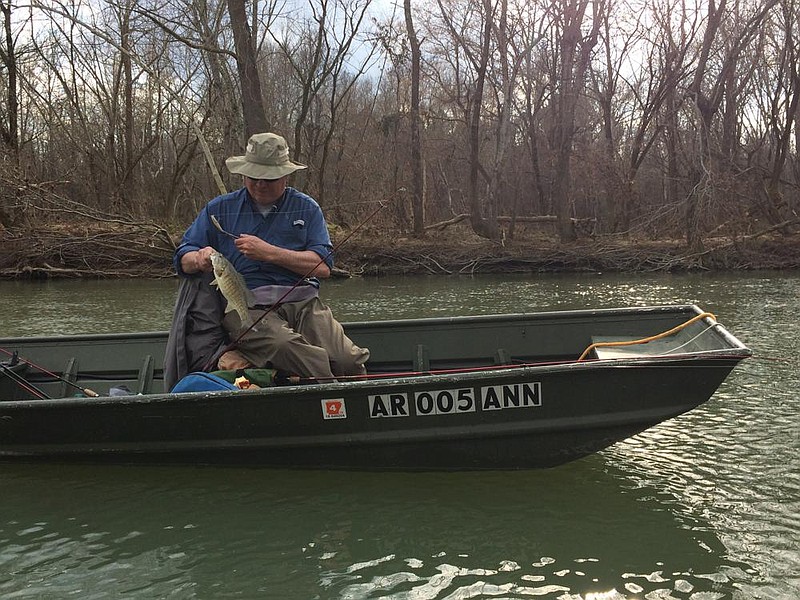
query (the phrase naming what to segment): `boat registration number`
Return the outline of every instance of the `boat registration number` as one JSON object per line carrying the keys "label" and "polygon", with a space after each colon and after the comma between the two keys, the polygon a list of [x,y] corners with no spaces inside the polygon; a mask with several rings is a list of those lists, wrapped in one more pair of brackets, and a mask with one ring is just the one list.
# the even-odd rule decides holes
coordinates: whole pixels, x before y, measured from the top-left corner
{"label": "boat registration number", "polygon": [[490,411],[514,408],[530,408],[542,406],[541,382],[529,382],[517,384],[488,386],[477,388],[464,388],[420,391],[411,393],[393,393],[368,395],[369,418],[383,418],[417,416],[448,415],[484,411]]}

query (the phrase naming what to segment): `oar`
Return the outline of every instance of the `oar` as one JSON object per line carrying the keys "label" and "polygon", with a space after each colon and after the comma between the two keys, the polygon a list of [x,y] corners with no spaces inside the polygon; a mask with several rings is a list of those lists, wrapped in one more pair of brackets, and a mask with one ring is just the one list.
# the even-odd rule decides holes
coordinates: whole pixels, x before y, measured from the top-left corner
{"label": "oar", "polygon": [[22,362],[50,376],[63,382],[90,397],[98,397],[101,395],[88,388],[83,388],[73,382],[50,371],[34,363],[19,356],[18,352],[12,352],[4,348],[0,348],[0,351],[12,357],[12,362],[14,365],[16,361]]}

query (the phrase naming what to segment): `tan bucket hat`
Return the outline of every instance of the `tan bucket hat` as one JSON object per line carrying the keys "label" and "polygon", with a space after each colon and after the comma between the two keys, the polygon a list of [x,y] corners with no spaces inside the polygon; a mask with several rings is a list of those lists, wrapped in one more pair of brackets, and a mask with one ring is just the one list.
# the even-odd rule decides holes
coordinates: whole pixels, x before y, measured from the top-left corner
{"label": "tan bucket hat", "polygon": [[255,179],[278,179],[301,169],[307,169],[306,165],[292,162],[289,158],[289,149],[286,140],[281,136],[274,133],[259,133],[251,136],[248,141],[245,156],[234,156],[226,159],[226,166],[231,173],[240,174]]}

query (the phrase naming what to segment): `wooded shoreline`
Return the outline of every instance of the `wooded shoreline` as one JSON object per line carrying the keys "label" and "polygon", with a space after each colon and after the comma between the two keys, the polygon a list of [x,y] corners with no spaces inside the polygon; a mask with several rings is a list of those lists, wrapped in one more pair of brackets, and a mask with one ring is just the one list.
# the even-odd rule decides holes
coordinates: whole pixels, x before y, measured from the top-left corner
{"label": "wooded shoreline", "polygon": [[[377,231],[364,231],[337,250],[335,277],[355,276],[374,277],[393,275],[466,275],[511,273],[660,272],[779,270],[800,268],[800,235],[788,236],[761,235],[747,239],[709,238],[701,251],[689,251],[681,240],[667,241],[632,240],[612,237],[591,237],[567,244],[535,236],[495,243],[470,234],[466,227],[422,238],[393,238]],[[175,276],[171,261],[176,239],[161,228],[127,228],[118,224],[114,228],[31,232],[26,235],[14,235],[1,231],[0,279],[123,278],[167,278]]]}

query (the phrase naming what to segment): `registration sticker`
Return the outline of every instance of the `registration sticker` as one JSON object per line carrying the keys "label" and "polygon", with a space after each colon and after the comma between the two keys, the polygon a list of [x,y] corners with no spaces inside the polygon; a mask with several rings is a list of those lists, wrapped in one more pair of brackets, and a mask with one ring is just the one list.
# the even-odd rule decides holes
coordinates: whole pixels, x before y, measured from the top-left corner
{"label": "registration sticker", "polygon": [[345,402],[343,398],[337,399],[321,399],[323,418],[326,419],[342,419],[347,418]]}

